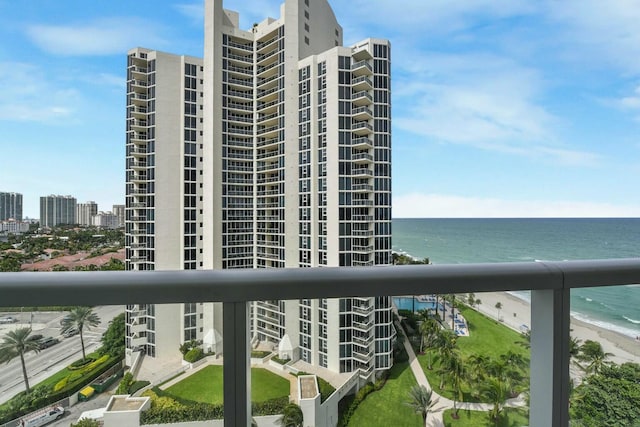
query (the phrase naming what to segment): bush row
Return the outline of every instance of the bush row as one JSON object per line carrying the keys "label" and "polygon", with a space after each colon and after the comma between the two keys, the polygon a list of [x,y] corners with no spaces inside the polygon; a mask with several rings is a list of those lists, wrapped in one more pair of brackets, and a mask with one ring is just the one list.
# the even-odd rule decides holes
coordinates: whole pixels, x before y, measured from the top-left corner
{"label": "bush row", "polygon": [[[224,416],[224,405],[189,401],[182,399],[179,400],[162,391],[156,388],[145,391],[142,395],[151,397],[151,408],[141,414],[141,424],[161,424],[177,422],[198,421],[202,421],[214,419],[222,419]],[[256,402],[252,403],[252,414],[255,416],[272,415],[280,414],[289,402],[286,396],[262,402]]]}

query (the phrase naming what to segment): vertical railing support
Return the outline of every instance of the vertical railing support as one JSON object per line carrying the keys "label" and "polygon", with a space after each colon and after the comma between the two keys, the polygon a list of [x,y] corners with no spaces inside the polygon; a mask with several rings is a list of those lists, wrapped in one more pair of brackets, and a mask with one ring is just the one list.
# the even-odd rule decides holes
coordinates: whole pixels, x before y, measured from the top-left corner
{"label": "vertical railing support", "polygon": [[223,307],[223,354],[224,390],[224,427],[250,426],[251,414],[250,393],[251,389],[250,362],[248,350],[249,346],[249,329],[248,304],[244,302],[224,302]]}
{"label": "vertical railing support", "polygon": [[566,427],[569,423],[568,406],[569,396],[569,357],[570,303],[570,289],[561,288],[549,290],[532,290],[531,295],[531,345],[530,426],[535,427]]}

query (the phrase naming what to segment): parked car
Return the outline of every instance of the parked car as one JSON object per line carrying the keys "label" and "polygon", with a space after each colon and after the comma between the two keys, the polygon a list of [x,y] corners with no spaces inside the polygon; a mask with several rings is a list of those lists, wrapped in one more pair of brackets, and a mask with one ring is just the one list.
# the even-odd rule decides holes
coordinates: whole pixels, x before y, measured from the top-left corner
{"label": "parked car", "polygon": [[5,317],[0,317],[0,324],[8,324],[17,323],[18,321],[19,320],[11,316],[3,316]]}
{"label": "parked car", "polygon": [[62,333],[63,337],[68,338],[76,335],[79,334],[79,330],[76,328],[72,328],[74,327],[70,328],[64,332]]}
{"label": "parked car", "polygon": [[67,321],[71,320],[73,318],[70,314],[66,314],[60,321],[60,325],[62,325]]}
{"label": "parked car", "polygon": [[51,337],[47,337],[39,341],[39,349],[42,350],[50,347],[60,342],[59,339]]}
{"label": "parked car", "polygon": [[43,335],[39,334],[35,334],[30,336],[30,339],[36,341],[40,341],[43,337],[44,339]]}
{"label": "parked car", "polygon": [[59,406],[54,406],[34,414],[26,417],[21,420],[19,426],[30,427],[38,427],[43,426],[51,422],[59,419],[63,417],[65,411],[63,407]]}

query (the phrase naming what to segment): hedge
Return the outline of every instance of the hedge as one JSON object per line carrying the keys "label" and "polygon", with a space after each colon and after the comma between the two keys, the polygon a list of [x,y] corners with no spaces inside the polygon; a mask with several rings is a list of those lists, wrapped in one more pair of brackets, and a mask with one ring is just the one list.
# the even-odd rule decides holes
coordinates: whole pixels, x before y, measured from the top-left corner
{"label": "hedge", "polygon": [[195,347],[188,351],[184,356],[184,360],[190,363],[193,363],[203,358],[204,357],[204,353],[202,349],[198,347]]}
{"label": "hedge", "polygon": [[[82,370],[78,370],[71,373],[66,377],[66,384],[63,386],[59,386],[60,382],[56,383],[51,389],[51,391],[43,391],[42,396],[33,396],[34,392],[32,390],[30,402],[26,403],[15,409],[2,411],[0,415],[0,424],[5,423],[29,413],[33,411],[59,401],[77,392],[103,373],[121,361],[122,360],[105,355],[93,362]],[[25,399],[24,392],[11,399]],[[58,390],[53,390],[58,386]],[[96,362],[101,361],[101,363]]]}

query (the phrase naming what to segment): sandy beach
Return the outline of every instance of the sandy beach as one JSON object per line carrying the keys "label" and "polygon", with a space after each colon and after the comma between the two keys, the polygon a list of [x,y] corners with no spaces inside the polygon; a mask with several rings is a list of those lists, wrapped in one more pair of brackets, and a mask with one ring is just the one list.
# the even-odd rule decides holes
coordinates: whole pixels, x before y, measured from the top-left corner
{"label": "sandy beach", "polygon": [[[604,351],[614,354],[609,360],[619,364],[626,362],[640,363],[640,342],[632,338],[576,319],[571,317],[571,335],[579,339],[583,342],[587,340],[599,341],[603,347]],[[494,319],[497,319],[498,311],[495,306],[498,301],[503,305],[499,315],[503,320],[504,324],[519,332],[523,324],[531,326],[530,320],[531,312],[529,303],[506,292],[494,292],[490,293],[476,293],[476,298],[482,301],[479,307],[479,311]],[[572,373],[577,374],[572,368]]]}

